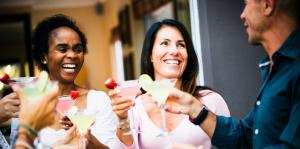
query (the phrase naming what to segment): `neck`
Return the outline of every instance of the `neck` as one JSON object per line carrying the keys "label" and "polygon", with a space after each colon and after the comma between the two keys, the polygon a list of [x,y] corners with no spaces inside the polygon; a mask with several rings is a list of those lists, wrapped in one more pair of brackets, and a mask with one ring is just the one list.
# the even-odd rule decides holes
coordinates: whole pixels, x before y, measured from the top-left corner
{"label": "neck", "polygon": [[59,83],[59,95],[66,95],[71,94],[69,93],[73,90],[76,90],[78,88],[76,84],[72,83],[67,84]]}
{"label": "neck", "polygon": [[266,51],[270,60],[271,60],[272,56],[281,46],[292,32],[296,29],[297,25],[296,21],[289,18],[287,16],[281,15],[282,16],[274,17],[274,18],[270,24],[272,24],[271,25],[268,30],[264,33],[264,39],[262,40],[262,44]]}

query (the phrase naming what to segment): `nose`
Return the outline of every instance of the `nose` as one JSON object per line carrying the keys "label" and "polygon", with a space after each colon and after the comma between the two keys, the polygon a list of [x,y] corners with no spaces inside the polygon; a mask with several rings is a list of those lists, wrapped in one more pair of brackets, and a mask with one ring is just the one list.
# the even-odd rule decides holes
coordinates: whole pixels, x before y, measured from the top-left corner
{"label": "nose", "polygon": [[240,15],[240,19],[242,20],[245,20],[245,7]]}
{"label": "nose", "polygon": [[76,52],[70,49],[70,50],[67,51],[67,57],[70,58],[74,58],[76,56]]}
{"label": "nose", "polygon": [[179,52],[179,48],[175,42],[173,45],[172,43],[172,46],[170,48],[171,53],[176,54]]}

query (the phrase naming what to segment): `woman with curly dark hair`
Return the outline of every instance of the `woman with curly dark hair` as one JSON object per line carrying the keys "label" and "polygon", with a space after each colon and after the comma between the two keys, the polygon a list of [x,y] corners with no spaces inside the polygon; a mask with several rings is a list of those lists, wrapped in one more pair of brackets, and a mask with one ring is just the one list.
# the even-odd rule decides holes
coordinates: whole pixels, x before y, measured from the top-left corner
{"label": "woman with curly dark hair", "polygon": [[[79,86],[74,81],[78,74],[84,62],[84,57],[87,52],[87,41],[85,36],[77,26],[74,20],[67,16],[62,14],[58,14],[46,18],[40,22],[39,22],[34,31],[32,40],[34,59],[39,69],[47,71],[51,80],[57,80],[59,88],[59,95],[69,95],[71,91],[78,91],[79,96],[76,100],[75,105],[78,109],[87,109],[92,110],[97,113],[95,123],[90,128],[91,133],[87,133],[93,136],[86,137],[100,140],[98,141],[92,141],[87,139],[87,145],[92,145],[93,142],[98,142],[98,147],[102,148],[113,147],[115,136],[114,138],[116,120],[114,114],[111,109],[109,97],[107,96],[105,92],[87,89]],[[60,125],[57,118],[57,123],[50,128],[43,129],[40,134],[42,143],[50,146],[58,139],[57,135],[62,134],[61,128],[68,128],[72,125],[64,115],[63,120]]]}

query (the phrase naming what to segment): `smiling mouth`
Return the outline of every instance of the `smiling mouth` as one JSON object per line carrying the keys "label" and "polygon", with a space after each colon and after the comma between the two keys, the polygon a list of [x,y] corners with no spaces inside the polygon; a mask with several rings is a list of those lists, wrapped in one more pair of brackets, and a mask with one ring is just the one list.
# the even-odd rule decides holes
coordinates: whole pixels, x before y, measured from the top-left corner
{"label": "smiling mouth", "polygon": [[169,59],[168,60],[164,60],[165,63],[171,65],[179,65],[181,62],[179,60],[175,60],[171,59],[173,60]]}
{"label": "smiling mouth", "polygon": [[75,64],[63,64],[62,67],[65,72],[70,73],[74,73],[76,69],[77,65]]}

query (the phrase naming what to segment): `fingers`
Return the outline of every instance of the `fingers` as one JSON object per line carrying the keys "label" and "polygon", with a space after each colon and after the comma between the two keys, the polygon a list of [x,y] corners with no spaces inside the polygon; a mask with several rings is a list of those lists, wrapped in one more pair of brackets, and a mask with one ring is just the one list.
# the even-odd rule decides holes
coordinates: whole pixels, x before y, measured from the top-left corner
{"label": "fingers", "polygon": [[124,110],[128,109],[127,110],[134,105],[134,101],[126,99],[122,99],[113,101],[111,102],[113,111],[117,111]]}
{"label": "fingers", "polygon": [[19,100],[19,99],[18,95],[14,92],[13,92],[9,94],[4,97],[5,98],[13,99],[18,100]]}
{"label": "fingers", "polygon": [[173,104],[172,105],[168,104],[166,105],[164,106],[166,107],[164,107],[166,111],[177,114],[188,114],[189,110],[188,109],[183,107],[179,105],[178,106]]}
{"label": "fingers", "polygon": [[167,97],[180,99],[185,95],[183,94],[185,93],[180,90],[176,88],[173,88],[169,94],[169,96]]}
{"label": "fingers", "polygon": [[63,118],[59,120],[59,123],[62,125],[63,129],[68,130],[73,126],[73,124],[69,119],[67,116],[64,116]]}
{"label": "fingers", "polygon": [[119,90],[117,90],[113,89],[115,90],[110,90],[108,91],[108,95],[112,98],[120,97],[119,92]]}

